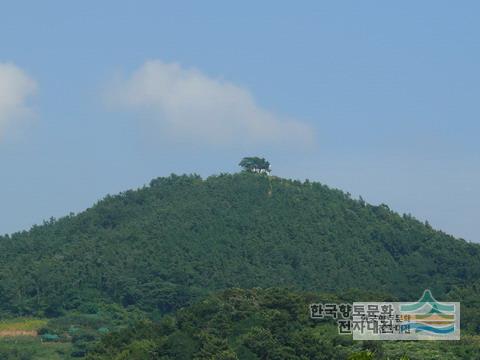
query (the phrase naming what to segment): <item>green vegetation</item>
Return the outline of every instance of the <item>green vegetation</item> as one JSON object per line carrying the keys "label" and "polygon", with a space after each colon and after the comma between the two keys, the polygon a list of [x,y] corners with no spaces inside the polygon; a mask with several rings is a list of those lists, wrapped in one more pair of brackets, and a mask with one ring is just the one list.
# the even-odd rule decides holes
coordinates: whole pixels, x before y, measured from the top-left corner
{"label": "green vegetation", "polygon": [[385,205],[372,206],[317,183],[293,181],[262,176],[246,172],[233,175],[226,174],[202,180],[199,176],[174,176],[153,180],[148,187],[107,197],[90,209],[78,215],[50,221],[29,231],[0,238],[0,313],[17,315],[58,316],[66,311],[77,310],[86,313],[104,303],[116,303],[162,314],[191,303],[212,291],[233,287],[249,288],[256,287],[285,286],[314,291],[339,291],[353,288],[374,289],[406,299],[415,299],[428,287],[439,298],[480,278],[480,246],[463,241],[434,230],[409,216],[401,216],[389,210]]}
{"label": "green vegetation", "polygon": [[[338,335],[336,325],[330,321],[309,320],[308,305],[313,302],[326,301],[341,301],[336,296],[295,293],[283,289],[249,290],[232,289],[209,297],[195,305],[178,311],[174,316],[167,316],[159,323],[144,322],[120,332],[107,335],[95,350],[90,353],[87,359],[96,360],[129,359],[133,360],[154,359],[168,360],[172,359],[235,359],[256,360],[260,359],[283,360],[323,359],[329,360],[342,359],[441,360],[480,359],[480,338],[468,338],[460,342],[440,342],[436,341],[424,342],[354,342],[350,336]],[[366,293],[362,296],[379,296]]]}
{"label": "green vegetation", "polygon": [[71,352],[71,357],[83,357],[95,344],[101,337],[113,331],[117,331],[132,325],[147,318],[143,313],[134,308],[126,309],[117,305],[102,306],[94,312],[86,314],[85,313],[71,312],[63,316],[51,319],[46,325],[39,330],[42,340],[46,342],[68,342],[72,343]]}
{"label": "green vegetation", "polygon": [[72,345],[68,342],[58,342],[46,344],[38,338],[26,336],[2,338],[0,340],[0,359],[5,360],[60,360],[73,359],[71,356],[71,352]]}
{"label": "green vegetation", "polygon": [[45,326],[48,321],[47,319],[25,318],[14,318],[12,319],[5,319],[0,321],[0,332],[5,331],[38,331],[41,327]]}
{"label": "green vegetation", "polygon": [[[0,314],[3,318],[24,317],[48,318],[39,331],[45,346],[60,347],[72,356],[81,357],[88,353],[103,335],[108,334],[95,355],[107,359],[108,341],[118,341],[117,359],[143,358],[152,351],[176,358],[175,348],[202,359],[219,350],[223,357],[210,358],[276,358],[262,355],[266,348],[278,347],[278,359],[288,353],[293,360],[324,348],[339,358],[380,356],[379,349],[362,348],[337,335],[333,323],[313,324],[300,313],[305,306],[304,291],[331,293],[345,300],[416,299],[429,287],[437,299],[462,301],[462,334],[469,334],[471,343],[463,342],[453,350],[452,357],[479,345],[476,337],[480,332],[480,246],[442,233],[408,215],[399,215],[384,205],[372,206],[341,191],[308,181],[294,181],[268,176],[258,167],[246,167],[246,171],[236,174],[223,174],[205,179],[195,175],[172,176],[153,180],[148,186],[107,197],[82,213],[48,221],[27,231],[0,237]],[[269,292],[258,290],[231,290],[212,297],[212,293],[233,288],[251,289],[271,287],[290,288],[285,299],[296,312],[268,305]],[[229,318],[222,306],[227,306],[236,292],[241,297],[257,295],[262,301],[258,307],[246,301],[247,317]],[[417,359],[415,351],[447,354],[452,345],[424,344],[408,353],[409,358]],[[385,343],[381,348],[393,359],[400,359],[407,344]],[[210,316],[225,317],[225,323],[216,320],[204,328]],[[42,345],[39,338],[25,340],[34,347]],[[134,336],[133,332],[143,333],[142,338]],[[210,310],[205,301],[215,303]],[[282,331],[291,339],[281,338]]]}
{"label": "green vegetation", "polygon": [[241,160],[239,164],[243,169],[245,171],[256,173],[270,173],[271,169],[270,168],[270,164],[265,158],[253,157],[246,157]]}

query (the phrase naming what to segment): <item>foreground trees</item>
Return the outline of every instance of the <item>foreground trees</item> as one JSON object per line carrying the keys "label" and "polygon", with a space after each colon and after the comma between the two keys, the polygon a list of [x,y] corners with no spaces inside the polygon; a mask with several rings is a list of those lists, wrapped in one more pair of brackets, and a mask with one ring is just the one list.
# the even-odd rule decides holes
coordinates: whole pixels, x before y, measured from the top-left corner
{"label": "foreground trees", "polygon": [[[157,359],[168,360],[185,359],[248,360],[310,360],[445,360],[478,359],[479,338],[462,335],[463,341],[412,341],[407,345],[401,341],[353,341],[351,335],[339,335],[336,322],[328,319],[314,320],[309,318],[307,309],[310,303],[318,301],[341,302],[341,298],[328,294],[297,292],[276,288],[231,289],[210,295],[201,301],[162,318],[159,322],[144,321],[105,336],[87,356],[87,360],[116,360],[121,359],[136,360]],[[356,298],[371,298],[382,299],[378,294],[365,292],[361,295],[356,293]]]}

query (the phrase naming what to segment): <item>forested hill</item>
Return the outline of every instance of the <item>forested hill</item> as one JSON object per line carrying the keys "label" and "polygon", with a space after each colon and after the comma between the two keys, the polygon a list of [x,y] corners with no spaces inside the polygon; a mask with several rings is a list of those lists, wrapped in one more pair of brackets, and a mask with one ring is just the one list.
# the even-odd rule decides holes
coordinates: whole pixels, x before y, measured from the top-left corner
{"label": "forested hill", "polygon": [[480,277],[480,246],[457,239],[438,231],[408,216],[401,216],[389,210],[387,206],[371,206],[344,193],[317,183],[293,181],[265,175],[243,172],[236,174],[224,174],[203,179],[198,176],[174,176],[156,179],[144,188],[107,197],[86,211],[35,227],[28,231],[0,238],[0,311],[4,313],[54,315],[73,309],[85,310],[99,302],[116,302],[126,306],[133,305],[147,311],[167,312],[201,297],[211,291],[234,287],[242,288],[283,286],[305,290],[337,292],[356,288],[391,294],[400,299],[415,299],[428,287],[439,297]]}

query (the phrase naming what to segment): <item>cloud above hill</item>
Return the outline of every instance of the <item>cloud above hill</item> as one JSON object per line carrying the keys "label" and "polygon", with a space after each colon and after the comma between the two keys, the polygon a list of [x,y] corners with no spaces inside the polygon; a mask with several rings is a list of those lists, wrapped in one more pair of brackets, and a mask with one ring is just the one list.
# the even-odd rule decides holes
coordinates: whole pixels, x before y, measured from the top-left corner
{"label": "cloud above hill", "polygon": [[4,132],[17,121],[26,116],[31,114],[31,110],[28,106],[27,101],[30,96],[35,93],[37,86],[36,82],[32,79],[21,69],[15,65],[10,63],[0,63],[0,139],[4,136]]}
{"label": "cloud above hill", "polygon": [[111,104],[136,110],[155,124],[159,138],[181,140],[210,145],[244,145],[271,144],[305,146],[313,143],[313,130],[304,122],[279,116],[259,106],[249,91],[233,83],[213,78],[195,69],[182,68],[178,63],[165,63],[154,59],[145,63],[126,78],[118,79],[108,90],[107,95]]}

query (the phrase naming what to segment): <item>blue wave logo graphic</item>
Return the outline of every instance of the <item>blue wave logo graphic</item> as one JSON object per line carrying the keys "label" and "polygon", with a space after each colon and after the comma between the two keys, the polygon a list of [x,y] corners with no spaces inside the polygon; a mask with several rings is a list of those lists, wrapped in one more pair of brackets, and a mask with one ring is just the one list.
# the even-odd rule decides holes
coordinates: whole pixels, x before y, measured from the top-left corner
{"label": "blue wave logo graphic", "polygon": [[455,331],[455,326],[451,325],[447,327],[439,328],[441,327],[435,327],[427,325],[420,323],[409,323],[405,324],[401,324],[401,332],[405,333],[406,331],[411,330],[415,330],[416,334],[424,331],[436,334],[447,334],[454,333]]}
{"label": "blue wave logo graphic", "polygon": [[445,335],[455,333],[455,311],[456,309],[454,304],[448,303],[440,303],[434,298],[430,290],[425,290],[421,298],[416,303],[404,304],[400,305],[400,311],[403,316],[408,316],[406,322],[400,325],[400,331],[403,333],[411,332],[416,333],[420,333],[425,332],[438,335]]}

